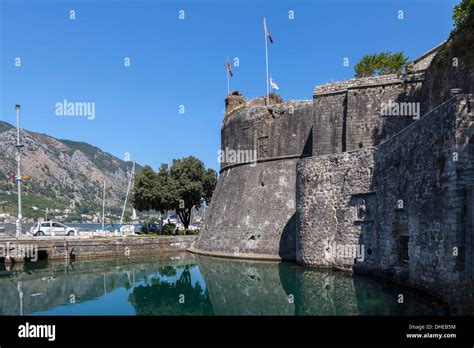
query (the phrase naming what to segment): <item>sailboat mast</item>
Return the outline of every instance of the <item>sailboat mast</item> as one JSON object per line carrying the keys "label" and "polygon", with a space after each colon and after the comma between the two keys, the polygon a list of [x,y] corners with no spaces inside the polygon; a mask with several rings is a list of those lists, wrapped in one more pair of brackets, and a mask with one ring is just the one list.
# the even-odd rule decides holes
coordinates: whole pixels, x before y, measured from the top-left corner
{"label": "sailboat mast", "polygon": [[102,231],[104,230],[105,226],[105,195],[106,181],[104,178],[103,194],[103,198],[102,215]]}
{"label": "sailboat mast", "polygon": [[129,180],[127,188],[127,190],[124,204],[120,221],[120,225],[122,225],[124,217],[126,207],[128,198],[130,192],[132,180],[134,175],[135,167],[135,162],[133,162],[132,169]]}

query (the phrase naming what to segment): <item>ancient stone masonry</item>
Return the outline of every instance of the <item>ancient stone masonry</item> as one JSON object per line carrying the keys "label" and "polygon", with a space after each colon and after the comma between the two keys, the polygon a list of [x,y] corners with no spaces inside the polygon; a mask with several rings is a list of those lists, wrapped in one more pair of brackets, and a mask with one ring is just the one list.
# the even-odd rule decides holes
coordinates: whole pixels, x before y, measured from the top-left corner
{"label": "ancient stone masonry", "polygon": [[377,144],[404,128],[413,121],[412,115],[393,115],[389,117],[382,115],[381,108],[390,102],[403,103],[411,103],[417,101],[424,76],[422,72],[405,76],[389,75],[357,79],[315,87],[314,96],[314,127],[315,137],[313,154],[318,155],[348,151]]}
{"label": "ancient stone masonry", "polygon": [[[423,55],[403,74],[362,78],[315,87],[312,101],[292,101],[266,106],[263,98],[246,101],[243,95],[233,92],[226,100],[227,111],[222,127],[222,151],[254,150],[254,160],[240,156],[226,156],[221,165],[220,177],[209,209],[205,227],[192,248],[196,252],[221,256],[295,260],[304,265],[378,274],[444,298],[465,298],[463,310],[472,311],[465,303],[473,303],[474,226],[474,126],[474,103],[472,82],[462,83],[462,90],[453,90],[448,99],[445,86],[438,85],[432,76],[445,76],[438,69],[451,70],[449,64],[441,64],[436,57],[445,47],[441,45]],[[461,76],[449,79],[449,88],[454,89]],[[464,66],[462,72],[473,70]],[[437,68],[429,64],[436,62]]]}
{"label": "ancient stone masonry", "polygon": [[221,165],[220,177],[212,199],[206,222],[205,231],[199,236],[195,246],[200,252],[218,254],[223,256],[254,257],[276,259],[295,259],[295,233],[296,229],[295,208],[296,163],[299,158],[312,155],[312,101],[292,101],[271,106],[255,105],[237,108],[227,114],[222,129],[222,152],[239,151],[243,153],[250,151],[256,154],[256,160],[250,163],[240,156],[223,156],[235,160],[228,162],[224,161]]}
{"label": "ancient stone masonry", "polygon": [[471,106],[474,101],[473,95],[461,95],[451,99],[379,146],[351,152],[307,158],[299,162],[297,172],[297,201],[299,224],[297,235],[297,261],[305,265],[331,267],[380,274],[446,298],[457,298],[461,289],[466,289],[466,281],[472,278],[472,241],[473,229],[467,222],[471,219],[474,209],[471,196],[474,185],[474,160],[472,146],[472,125],[474,118]]}
{"label": "ancient stone masonry", "polygon": [[363,225],[372,226],[372,213],[375,208],[370,183],[372,178],[374,149],[370,148],[348,153],[327,155],[312,157],[298,163],[297,202],[299,223],[300,227],[297,232],[297,262],[307,265],[314,265],[351,270],[353,266],[355,257],[351,255],[338,257],[335,250],[338,246],[343,247],[355,245],[359,245],[360,231]]}

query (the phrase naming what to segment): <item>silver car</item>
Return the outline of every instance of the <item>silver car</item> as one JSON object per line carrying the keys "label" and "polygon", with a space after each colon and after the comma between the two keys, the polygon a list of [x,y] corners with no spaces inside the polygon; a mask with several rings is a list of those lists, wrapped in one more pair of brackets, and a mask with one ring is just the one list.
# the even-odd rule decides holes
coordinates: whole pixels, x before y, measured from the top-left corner
{"label": "silver car", "polygon": [[77,230],[73,228],[57,222],[49,221],[45,221],[40,223],[39,223],[32,227],[30,231],[34,236],[73,236],[77,235]]}

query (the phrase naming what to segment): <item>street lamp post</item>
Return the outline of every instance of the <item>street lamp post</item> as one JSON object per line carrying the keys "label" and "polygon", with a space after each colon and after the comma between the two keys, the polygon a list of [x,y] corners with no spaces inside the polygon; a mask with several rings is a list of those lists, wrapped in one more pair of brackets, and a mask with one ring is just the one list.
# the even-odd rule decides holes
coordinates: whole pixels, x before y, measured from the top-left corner
{"label": "street lamp post", "polygon": [[20,111],[21,105],[15,105],[17,120],[17,142],[16,146],[17,150],[17,175],[16,180],[17,178],[18,201],[18,218],[16,224],[16,238],[20,238],[22,234],[22,210],[21,187],[21,148],[24,146],[20,142]]}

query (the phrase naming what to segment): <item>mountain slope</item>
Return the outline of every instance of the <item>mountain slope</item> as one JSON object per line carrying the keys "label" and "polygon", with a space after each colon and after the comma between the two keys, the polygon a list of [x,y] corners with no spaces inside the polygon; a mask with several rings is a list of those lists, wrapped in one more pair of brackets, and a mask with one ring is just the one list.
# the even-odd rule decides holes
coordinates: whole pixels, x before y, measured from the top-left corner
{"label": "mountain slope", "polygon": [[[61,210],[62,217],[66,220],[78,220],[77,216],[81,214],[94,214],[101,210],[103,183],[106,179],[106,199],[107,211],[119,214],[124,199],[131,167],[131,162],[126,162],[87,143],[67,140],[62,140],[43,134],[21,130],[21,141],[24,146],[22,153],[22,174],[29,176],[29,180],[24,181],[23,188],[25,195],[24,214],[26,218],[36,218],[43,215],[46,208]],[[12,215],[16,214],[16,182],[8,177],[12,173],[16,173],[16,129],[9,124],[0,121],[0,200],[4,207],[0,206],[0,212],[4,210]],[[65,213],[69,216],[64,218],[64,210],[68,208],[72,210]]]}

